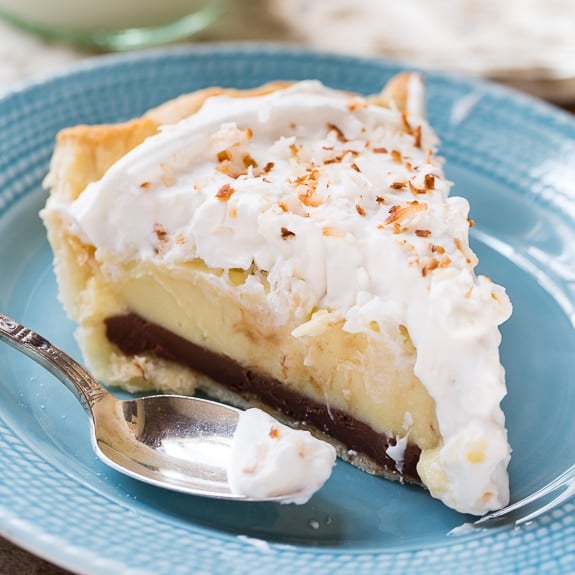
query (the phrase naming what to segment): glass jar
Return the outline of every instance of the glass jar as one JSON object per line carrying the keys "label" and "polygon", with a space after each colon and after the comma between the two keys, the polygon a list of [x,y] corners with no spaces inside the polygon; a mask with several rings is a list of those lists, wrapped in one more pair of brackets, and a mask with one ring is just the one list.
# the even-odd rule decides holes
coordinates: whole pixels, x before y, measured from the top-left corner
{"label": "glass jar", "polygon": [[228,5],[228,0],[0,0],[0,17],[18,26],[51,40],[95,49],[110,50],[126,50],[163,44],[187,38],[201,31],[214,22]]}

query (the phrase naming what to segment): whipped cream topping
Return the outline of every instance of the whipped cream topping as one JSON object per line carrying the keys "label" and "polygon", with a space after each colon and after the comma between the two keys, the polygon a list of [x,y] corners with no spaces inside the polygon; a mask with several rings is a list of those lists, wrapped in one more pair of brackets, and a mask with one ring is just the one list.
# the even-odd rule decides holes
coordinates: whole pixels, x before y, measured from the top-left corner
{"label": "whipped cream topping", "polygon": [[304,504],[321,488],[330,476],[336,459],[336,451],[333,446],[312,436],[308,431],[292,429],[280,423],[262,410],[254,408],[241,412],[232,441],[230,460],[228,467],[228,478],[232,492],[258,499],[271,497],[286,496],[281,502],[286,503]]}
{"label": "whipped cream topping", "polygon": [[[387,330],[404,325],[417,351],[415,373],[435,400],[442,445],[423,453],[417,470],[432,494],[460,511],[479,514],[506,504],[508,497],[507,467],[509,452],[500,401],[505,394],[504,375],[498,356],[500,336],[497,326],[512,313],[505,290],[473,272],[477,260],[469,246],[468,201],[449,195],[451,184],[444,178],[441,159],[435,155],[437,138],[423,117],[421,81],[413,75],[407,112],[381,107],[369,99],[332,90],[315,81],[300,82],[264,96],[236,98],[223,95],[208,99],[198,113],[162,130],[122,158],[70,205],[50,207],[62,212],[73,230],[97,248],[96,255],[102,262],[137,260],[161,261],[163,266],[200,259],[212,268],[249,270],[255,267],[266,272],[266,297],[277,314],[277,322],[296,321],[293,337],[304,337],[330,318],[343,319],[345,331],[367,333],[370,338],[384,337]],[[250,277],[238,290],[257,289]]]}

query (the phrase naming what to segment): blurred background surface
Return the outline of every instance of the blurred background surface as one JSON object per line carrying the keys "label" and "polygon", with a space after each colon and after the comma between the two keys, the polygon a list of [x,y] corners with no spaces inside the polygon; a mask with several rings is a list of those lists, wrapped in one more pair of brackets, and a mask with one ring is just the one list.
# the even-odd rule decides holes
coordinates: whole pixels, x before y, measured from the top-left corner
{"label": "blurred background surface", "polygon": [[[266,41],[295,43],[322,50],[392,58],[412,64],[463,74],[485,77],[506,83],[563,105],[575,104],[575,2],[568,0],[423,0],[208,0],[137,0],[139,7],[137,20],[131,20],[123,1],[103,0],[95,3],[84,0],[86,6],[99,5],[98,11],[86,8],[86,23],[82,23],[82,0],[0,0],[0,13],[9,19],[0,22],[0,90],[11,88],[19,81],[55,71],[104,49],[90,40],[96,21],[113,30],[112,22],[141,26],[150,25],[159,19],[158,5],[167,13],[160,25],[168,25],[172,17],[177,25],[186,16],[185,7],[204,13],[200,21],[158,35],[146,34],[146,27],[129,40],[117,41],[116,48],[163,44],[172,35],[181,42],[232,41]],[[62,41],[48,40],[25,30],[28,25],[50,37],[67,30],[81,33],[60,36]]]}

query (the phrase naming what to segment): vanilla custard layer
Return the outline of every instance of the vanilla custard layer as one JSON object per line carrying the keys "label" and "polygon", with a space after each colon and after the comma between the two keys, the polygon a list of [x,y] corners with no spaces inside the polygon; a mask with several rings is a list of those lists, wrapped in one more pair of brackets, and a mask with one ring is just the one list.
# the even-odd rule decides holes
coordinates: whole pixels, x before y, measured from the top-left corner
{"label": "vanilla custard layer", "polygon": [[[113,285],[103,283],[86,296],[84,313],[97,318],[96,329],[101,329],[100,320],[115,314],[129,311],[192,342],[278,380],[291,389],[328,407],[338,408],[370,426],[374,431],[399,439],[409,435],[409,440],[425,450],[438,444],[439,437],[435,415],[435,406],[426,389],[413,374],[414,351],[406,330],[393,325],[384,337],[379,330],[369,334],[344,332],[342,319],[332,319],[326,311],[315,312],[315,329],[310,333],[297,338],[291,334],[297,324],[292,320],[278,326],[267,303],[264,291],[240,289],[238,283],[246,278],[244,274],[236,273],[233,282],[225,272],[217,276],[200,263],[181,264],[166,268],[149,263],[115,268]],[[139,371],[132,385],[141,386],[140,375],[146,378],[145,369]],[[93,367],[106,370],[106,349],[102,363]],[[91,348],[89,356],[99,357],[98,350]],[[111,381],[128,387],[131,381]],[[81,338],[89,347],[91,338]],[[110,381],[110,374],[106,372],[106,381]],[[176,391],[192,392],[192,388]]]}

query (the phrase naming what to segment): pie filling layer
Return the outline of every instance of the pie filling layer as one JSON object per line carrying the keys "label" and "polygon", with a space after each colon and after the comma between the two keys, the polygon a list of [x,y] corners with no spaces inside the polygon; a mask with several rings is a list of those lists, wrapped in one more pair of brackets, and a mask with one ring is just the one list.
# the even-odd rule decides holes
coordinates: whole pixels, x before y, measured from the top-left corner
{"label": "pie filling layer", "polygon": [[272,377],[241,365],[227,356],[213,352],[146,320],[134,313],[111,316],[105,320],[107,339],[128,356],[146,354],[177,363],[207,376],[247,401],[256,401],[278,411],[301,426],[314,428],[342,443],[348,450],[348,456],[351,461],[355,453],[363,454],[390,473],[405,481],[422,484],[416,469],[421,448],[408,442],[403,451],[402,461],[398,461],[389,455],[388,450],[396,445],[396,439],[375,431],[369,426],[344,411],[319,402],[293,390]]}

